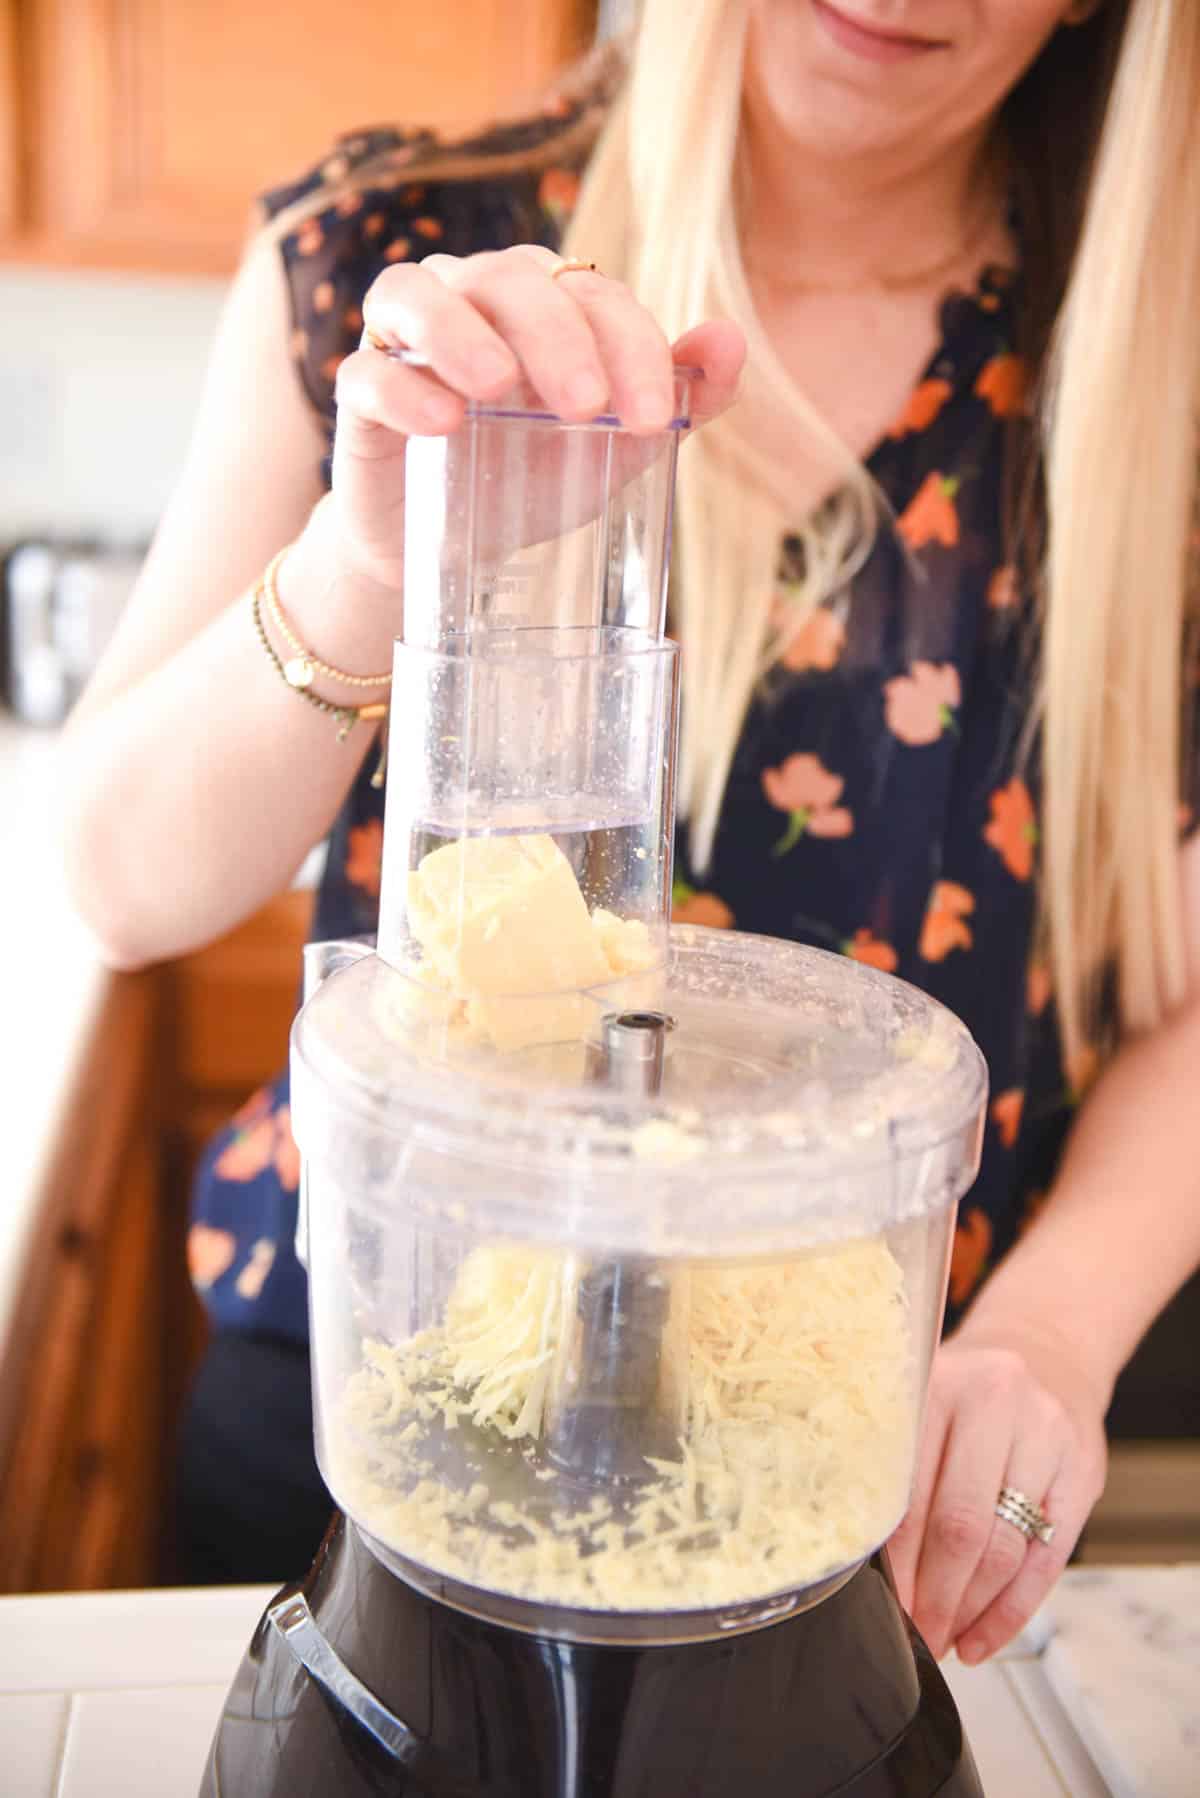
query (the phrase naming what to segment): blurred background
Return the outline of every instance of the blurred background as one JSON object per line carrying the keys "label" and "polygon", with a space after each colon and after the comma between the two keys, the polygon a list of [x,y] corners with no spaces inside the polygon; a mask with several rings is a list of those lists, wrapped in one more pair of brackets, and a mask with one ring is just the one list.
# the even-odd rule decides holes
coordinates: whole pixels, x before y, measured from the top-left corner
{"label": "blurred background", "polygon": [[[0,1231],[0,1591],[149,1585],[172,1579],[168,1486],[174,1418],[205,1329],[185,1271],[188,1178],[203,1142],[284,1061],[314,868],[231,936],[183,960],[133,975],[106,972],[65,900],[56,842],[55,733],[107,641],[183,459],[215,319],[249,228],[252,196],[319,160],[338,134],[381,123],[467,127],[518,104],[594,41],[627,25],[633,0],[359,0],[349,8],[305,0],[2,0],[0,31],[0,821],[5,853],[0,905],[9,958],[0,1018],[4,1160]],[[1152,1363],[1122,1395],[1124,1442],[1087,1550],[1097,1560],[1199,1554],[1195,1306],[1159,1332]]]}

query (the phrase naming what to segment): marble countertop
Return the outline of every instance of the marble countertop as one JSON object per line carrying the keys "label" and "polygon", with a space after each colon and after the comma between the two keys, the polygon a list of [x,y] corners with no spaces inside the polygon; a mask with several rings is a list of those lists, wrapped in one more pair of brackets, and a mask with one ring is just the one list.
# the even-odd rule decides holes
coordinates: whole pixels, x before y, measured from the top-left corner
{"label": "marble countertop", "polygon": [[1174,1567],[1077,1568],[1064,1577],[1048,1609],[1051,1630],[1039,1659],[1047,1680],[1069,1716],[1115,1798],[1163,1798],[1200,1793],[1200,1568],[1199,1564]]}
{"label": "marble countertop", "polygon": [[[1012,1649],[981,1667],[968,1669],[949,1659],[944,1668],[972,1744],[987,1798],[1188,1798],[1200,1790],[1200,1565],[1171,1568],[1070,1569],[1045,1610]],[[232,1675],[272,1587],[0,1598],[0,1739],[4,1744],[3,1791],[13,1798],[194,1798],[209,1744]]]}

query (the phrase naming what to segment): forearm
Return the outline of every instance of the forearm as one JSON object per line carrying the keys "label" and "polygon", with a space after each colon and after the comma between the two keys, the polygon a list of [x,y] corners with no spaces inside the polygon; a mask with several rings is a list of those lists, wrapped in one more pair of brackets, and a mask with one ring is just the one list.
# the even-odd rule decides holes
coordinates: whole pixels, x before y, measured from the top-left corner
{"label": "forearm", "polygon": [[1066,1344],[1106,1405],[1116,1378],[1156,1315],[1200,1262],[1200,1104],[1197,1100],[1197,1070],[1200,1065],[1200,1001],[1194,1000],[1176,1017],[1146,1038],[1123,1049],[1102,1077],[1073,1130],[1053,1189],[1037,1218],[984,1287],[964,1326],[976,1338],[1030,1336]]}
{"label": "forearm", "polygon": [[[162,665],[72,727],[63,748],[67,866],[76,902],[116,964],[131,967],[183,952],[228,929],[287,883],[313,844],[325,835],[376,733],[361,722],[339,743],[335,719],[308,704],[280,678],[256,638],[248,595],[242,595]],[[281,595],[298,636],[335,665],[367,673],[388,668],[391,637],[399,627],[397,598],[365,592],[342,576],[328,532],[316,515],[281,572]],[[354,689],[319,676],[313,687],[340,704],[387,698],[382,689]]]}

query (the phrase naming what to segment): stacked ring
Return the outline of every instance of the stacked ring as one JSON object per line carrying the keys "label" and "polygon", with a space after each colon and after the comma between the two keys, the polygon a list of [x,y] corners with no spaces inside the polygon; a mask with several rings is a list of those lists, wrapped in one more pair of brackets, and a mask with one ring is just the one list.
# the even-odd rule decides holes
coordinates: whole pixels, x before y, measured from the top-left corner
{"label": "stacked ring", "polygon": [[[362,345],[386,354],[397,354],[400,359],[414,366],[428,366],[427,358],[423,355],[409,350],[400,350],[369,326],[365,326],[362,333]],[[563,259],[550,272],[550,279],[554,281],[567,274],[577,272],[598,272],[595,262],[578,259]]]}
{"label": "stacked ring", "polygon": [[1051,1542],[1055,1533],[1054,1527],[1049,1521],[1043,1509],[1018,1490],[1006,1486],[1001,1488],[995,1509],[996,1515],[1019,1530],[1027,1541],[1037,1540],[1045,1545]]}

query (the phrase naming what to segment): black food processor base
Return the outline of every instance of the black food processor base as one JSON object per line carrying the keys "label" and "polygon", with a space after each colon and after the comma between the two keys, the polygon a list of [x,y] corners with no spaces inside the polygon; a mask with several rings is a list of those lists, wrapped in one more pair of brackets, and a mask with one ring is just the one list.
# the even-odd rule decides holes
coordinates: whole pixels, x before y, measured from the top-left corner
{"label": "black food processor base", "polygon": [[936,1665],[898,1604],[884,1557],[878,1555],[824,1602],[790,1619],[716,1642],[628,1647],[561,1642],[488,1623],[421,1594],[383,1567],[351,1523],[338,1516],[304,1584],[285,1589],[264,1614],[227,1699],[204,1778],[200,1798],[835,1798],[984,1798],[954,1704]]}

